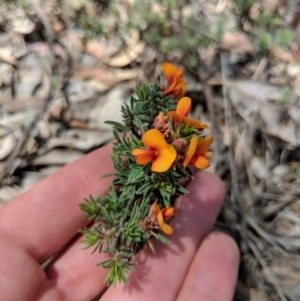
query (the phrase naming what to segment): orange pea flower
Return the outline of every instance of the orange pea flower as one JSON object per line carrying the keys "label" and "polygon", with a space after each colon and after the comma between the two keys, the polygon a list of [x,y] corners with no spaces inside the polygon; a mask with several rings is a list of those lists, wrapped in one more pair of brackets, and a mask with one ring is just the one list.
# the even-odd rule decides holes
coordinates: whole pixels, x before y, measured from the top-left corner
{"label": "orange pea flower", "polygon": [[137,164],[144,165],[148,164],[148,163],[152,162],[151,170],[158,173],[167,171],[172,165],[175,160],[177,155],[176,151],[173,146],[167,143],[164,138],[162,133],[156,129],[151,129],[144,134],[142,138],[143,143],[146,145],[147,149],[135,149],[131,152],[135,157]]}
{"label": "orange pea flower", "polygon": [[185,169],[194,155],[196,151],[199,139],[198,136],[193,136],[190,141],[190,143],[188,149],[186,153],[184,163],[183,161],[183,166]]}
{"label": "orange pea flower", "polygon": [[171,111],[167,113],[168,118],[173,118],[175,124],[182,122],[183,122],[184,125],[189,125],[198,129],[204,129],[208,128],[208,126],[195,119],[194,119],[187,117],[189,114],[191,109],[191,105],[192,103],[190,98],[188,97],[184,97],[179,100],[179,101],[176,108],[176,111]]}
{"label": "orange pea flower", "polygon": [[[213,153],[207,150],[211,146],[213,139],[212,135],[210,135],[205,138],[197,141],[197,146],[192,157],[191,156],[192,151],[193,153],[194,147],[194,141],[192,142],[193,137],[192,137],[188,151],[185,159],[184,164],[186,167],[189,162],[199,169],[205,169],[209,167],[210,165],[209,159],[212,154]],[[190,150],[190,155],[189,153]]]}
{"label": "orange pea flower", "polygon": [[171,218],[175,215],[176,211],[177,210],[173,207],[166,207],[161,210],[156,202],[152,206],[152,210],[153,210],[156,216],[157,222],[162,231],[166,234],[171,235],[173,232],[173,230],[171,226],[165,223],[165,220],[167,220]]}
{"label": "orange pea flower", "polygon": [[162,66],[162,70],[164,75],[168,82],[168,86],[163,90],[163,94],[166,95],[173,95],[179,98],[183,97],[186,91],[186,85],[184,81],[183,81],[181,77],[183,74],[183,70],[177,67],[170,63],[163,63]]}

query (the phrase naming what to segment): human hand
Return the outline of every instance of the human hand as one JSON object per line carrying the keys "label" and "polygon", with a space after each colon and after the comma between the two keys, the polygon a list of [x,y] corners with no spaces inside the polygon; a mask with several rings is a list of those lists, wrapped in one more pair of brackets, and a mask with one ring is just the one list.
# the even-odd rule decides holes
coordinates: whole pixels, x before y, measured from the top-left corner
{"label": "human hand", "polygon": [[[99,181],[99,175],[113,171],[110,161],[111,146],[106,146],[63,168],[34,187],[0,210],[0,301],[86,301],[90,301],[107,288],[104,282],[107,271],[101,267],[96,267],[96,263],[106,259],[106,254],[95,254],[91,256],[91,250],[84,250],[77,231],[88,224],[78,205],[89,195],[104,195],[109,187],[111,179],[107,178]],[[110,286],[103,295],[100,301],[117,300],[167,301],[200,300],[231,301],[236,283],[239,255],[237,247],[233,240],[225,234],[210,232],[224,198],[224,187],[217,177],[209,173],[200,171],[195,175],[195,179],[188,184],[187,188],[190,193],[177,200],[177,216],[171,223],[175,233],[169,237],[171,244],[167,245],[154,241],[155,255],[147,247],[137,255],[138,264],[130,275],[128,285],[120,284],[115,288]],[[44,270],[40,265],[63,247],[66,247]]]}

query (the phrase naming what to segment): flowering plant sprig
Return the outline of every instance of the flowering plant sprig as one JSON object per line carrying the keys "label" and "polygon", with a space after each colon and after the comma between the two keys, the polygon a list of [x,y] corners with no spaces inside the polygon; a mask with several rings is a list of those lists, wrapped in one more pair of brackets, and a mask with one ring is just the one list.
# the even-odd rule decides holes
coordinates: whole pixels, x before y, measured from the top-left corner
{"label": "flowering plant sprig", "polygon": [[158,82],[137,87],[135,96],[131,98],[129,105],[125,104],[121,108],[123,120],[123,124],[110,121],[106,122],[113,126],[113,132],[116,140],[113,147],[112,161],[116,172],[105,176],[114,176],[110,190],[106,196],[86,199],[80,206],[87,218],[95,222],[93,227],[81,230],[85,235],[84,243],[89,247],[94,247],[94,251],[104,252],[108,254],[108,259],[98,264],[110,270],[106,279],[108,284],[115,284],[122,281],[127,283],[127,273],[131,271],[136,263],[133,259],[134,255],[146,245],[154,251],[151,239],[155,238],[164,243],[170,242],[163,234],[170,235],[174,232],[168,221],[175,216],[176,211],[174,207],[175,197],[187,193],[186,189],[181,186],[182,180],[194,177],[189,165],[202,169],[209,167],[209,158],[212,153],[208,151],[212,141],[212,135],[206,136],[202,132],[209,127],[195,119],[188,117],[191,109],[191,99],[183,96],[186,90],[186,86],[182,78],[183,71],[168,63],[163,63],[162,68],[168,83],[164,88]]}

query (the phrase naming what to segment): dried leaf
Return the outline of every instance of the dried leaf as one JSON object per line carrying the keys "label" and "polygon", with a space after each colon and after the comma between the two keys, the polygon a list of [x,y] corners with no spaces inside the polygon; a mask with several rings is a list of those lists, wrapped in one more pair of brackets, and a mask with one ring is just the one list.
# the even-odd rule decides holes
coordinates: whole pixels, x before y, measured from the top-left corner
{"label": "dried leaf", "polygon": [[[288,265],[286,267],[285,262],[282,264],[278,264],[274,269],[277,275],[278,279],[281,279],[280,284],[281,288],[288,298],[292,301],[297,301],[299,300],[300,292],[299,281],[300,283],[299,266],[299,265],[293,263],[293,267],[292,267]],[[296,256],[295,260],[299,259]],[[292,263],[294,261],[291,261],[291,265]]]}
{"label": "dried leaf", "polygon": [[70,79],[69,83],[67,87],[67,91],[69,96],[69,99],[71,104],[80,102],[85,101],[90,99],[94,99],[97,95],[97,90],[93,87],[91,85],[87,80],[87,82],[74,79]]}
{"label": "dried leaf", "polygon": [[275,57],[284,62],[293,63],[293,62],[297,62],[297,60],[293,53],[294,52],[288,51],[290,50],[285,50],[281,48],[277,47],[275,47],[271,49],[271,52]]}
{"label": "dried leaf", "polygon": [[253,52],[253,46],[251,41],[248,35],[242,32],[238,31],[233,31],[235,32],[227,32],[225,33],[221,43],[221,47],[226,50],[240,53],[244,54]]}
{"label": "dried leaf", "polygon": [[230,98],[237,112],[245,119],[248,124],[254,125],[262,131],[270,135],[275,136],[292,145],[293,146],[300,146],[300,133],[299,124],[297,124],[297,120],[299,120],[300,116],[293,116],[293,118],[289,118],[283,119],[283,115],[282,108],[276,104],[276,101],[280,101],[280,100],[284,94],[284,90],[278,86],[252,81],[243,80],[239,81],[228,81],[224,84],[228,85]]}
{"label": "dried leaf", "polygon": [[49,139],[44,147],[39,150],[39,154],[42,154],[51,150],[58,147],[66,147],[75,149],[87,152],[94,148],[99,146],[106,142],[107,142],[113,139],[112,131],[89,130],[75,129],[70,129],[65,132],[64,137],[53,137]]}
{"label": "dried leaf", "polygon": [[12,49],[8,47],[1,47],[0,50],[0,60],[7,63],[12,65],[16,65],[17,61],[13,55],[12,56],[13,49]]}
{"label": "dried leaf", "polygon": [[41,173],[46,176],[52,175],[54,173],[60,170],[63,167],[59,166],[51,165],[52,166],[48,166],[44,168],[41,168],[39,169],[40,173]]}
{"label": "dried leaf", "polygon": [[106,64],[113,67],[123,67],[130,64],[133,61],[142,53],[145,47],[145,43],[141,41],[140,40],[137,44],[132,47],[128,47],[128,49],[122,51],[107,61]]}
{"label": "dried leaf", "polygon": [[271,301],[267,299],[257,290],[252,288],[251,288],[250,291],[250,297],[249,301]]}
{"label": "dried leaf", "polygon": [[129,64],[138,57],[138,55],[142,52],[145,47],[145,43],[141,41],[140,40],[140,35],[138,31],[132,31],[127,33],[127,35],[123,37],[125,41],[126,49],[121,50],[112,57],[110,57],[108,61],[105,61],[106,64],[113,67],[123,67]]}
{"label": "dried leaf", "polygon": [[37,124],[37,128],[39,133],[39,136],[44,139],[49,139],[51,136],[51,132],[49,122],[45,119],[40,119]]}
{"label": "dried leaf", "polygon": [[2,186],[4,187],[0,187],[0,209],[6,204],[10,202],[13,199],[20,195],[23,191],[23,189],[19,187],[15,186],[14,187],[8,186]]}
{"label": "dried leaf", "polygon": [[88,151],[105,143],[113,139],[113,135],[111,130],[109,131],[105,130],[99,131],[101,130],[79,130],[71,129],[67,131],[66,136],[68,139],[72,139],[72,142],[70,144],[71,147],[80,150],[84,151]]}
{"label": "dried leaf", "polygon": [[74,73],[74,77],[78,79],[89,79],[91,78],[96,79],[105,84],[106,86],[111,87],[118,83],[122,81],[135,79],[140,74],[140,70],[138,69],[122,69],[110,68],[97,67],[93,68],[83,68],[77,69]]}
{"label": "dried leaf", "polygon": [[23,58],[18,67],[18,73],[14,73],[14,89],[16,97],[21,96],[23,97],[28,96],[28,97],[32,96],[38,87],[42,84],[43,76],[44,71],[42,66],[40,60],[36,54],[32,53]]}
{"label": "dried leaf", "polygon": [[50,151],[44,155],[38,157],[29,163],[34,166],[43,165],[64,165],[72,162],[80,158],[84,155],[83,153],[75,150],[52,150]]}
{"label": "dried leaf", "polygon": [[[13,66],[9,64],[1,62],[0,63],[0,75],[1,73],[0,80],[0,85],[3,89],[3,86],[7,86],[10,87],[12,83]],[[1,97],[0,100],[1,102]]]}
{"label": "dried leaf", "polygon": [[222,131],[223,137],[223,141],[222,141],[225,146],[229,147],[232,143],[232,134],[230,128],[227,126],[220,126],[220,130]]}
{"label": "dried leaf", "polygon": [[27,112],[17,112],[19,113],[11,114],[4,114],[4,115],[1,119],[0,136],[6,135],[9,131],[10,129],[14,129],[18,127],[23,124],[23,123],[26,118]]}
{"label": "dried leaf", "polygon": [[261,180],[265,180],[268,176],[268,169],[265,162],[261,158],[255,157],[253,157],[250,162],[250,169],[253,174],[259,179]]}
{"label": "dried leaf", "polygon": [[87,122],[83,120],[75,119],[71,119],[68,124],[69,127],[72,128],[84,129],[88,129],[89,127]]}
{"label": "dried leaf", "polygon": [[24,191],[28,190],[34,186],[46,177],[45,175],[39,172],[24,172],[23,175],[21,183],[21,187],[23,190]]}
{"label": "dried leaf", "polygon": [[62,36],[59,40],[61,45],[63,45],[66,49],[68,53],[71,57],[73,61],[73,62],[77,63],[82,55],[84,48],[83,44],[82,39],[78,34],[72,31],[67,31],[65,35]]}
{"label": "dried leaf", "polygon": [[38,53],[42,56],[49,56],[51,53],[52,50],[54,55],[59,56],[62,58],[67,59],[67,55],[63,49],[59,44],[54,44],[52,49],[50,49],[48,44],[44,42],[34,42],[36,43],[31,43],[29,46],[31,50]]}
{"label": "dried leaf", "polygon": [[5,112],[10,113],[27,110],[28,109],[38,109],[42,107],[45,101],[46,100],[40,97],[36,96],[27,97],[20,96],[14,99],[4,97],[0,98],[0,103],[2,107],[2,108]]}
{"label": "dried leaf", "polygon": [[128,98],[128,89],[119,85],[118,85],[102,98],[98,100],[97,104],[91,112],[90,115],[90,123],[91,127],[95,127],[103,130],[107,130],[111,131],[112,130],[111,126],[103,123],[108,120],[119,122],[123,122],[122,121],[121,107]]}
{"label": "dried leaf", "polygon": [[[103,47],[98,41],[94,40],[88,40],[86,46],[86,52],[101,61],[105,61],[104,62],[109,60],[109,56],[105,53],[105,51]],[[117,52],[117,49],[116,50]]]}
{"label": "dried leaf", "polygon": [[0,160],[2,160],[6,158],[12,151],[16,145],[16,141],[13,136],[13,134],[8,134],[10,135],[5,136],[0,139]]}
{"label": "dried leaf", "polygon": [[29,34],[33,31],[35,27],[35,23],[28,18],[25,14],[20,16],[20,14],[14,18],[9,21],[11,21],[10,23],[11,31],[15,34],[19,34],[24,35]]}

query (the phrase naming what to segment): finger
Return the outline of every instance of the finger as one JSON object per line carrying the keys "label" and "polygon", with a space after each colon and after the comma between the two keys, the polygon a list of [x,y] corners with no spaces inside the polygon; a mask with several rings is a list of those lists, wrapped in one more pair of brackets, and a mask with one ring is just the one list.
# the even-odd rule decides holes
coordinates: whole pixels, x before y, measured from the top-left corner
{"label": "finger", "polygon": [[109,145],[91,153],[79,160],[63,168],[58,172],[47,178],[34,187],[0,210],[0,231],[19,241],[24,248],[33,256],[38,260],[42,262],[54,253],[73,237],[78,230],[87,224],[87,221],[83,218],[83,214],[78,205],[84,201],[82,200],[90,195],[105,195],[111,182],[111,178],[104,179],[100,181],[99,176],[113,170],[109,156],[111,155],[111,146]]}
{"label": "finger", "polygon": [[[83,249],[84,245],[79,241],[83,239],[80,237],[68,248],[60,256],[51,266],[47,267],[45,271],[47,278],[40,286],[36,295],[33,301],[51,301],[55,300],[90,301],[100,292],[106,288],[105,279],[107,275],[107,270],[95,265],[107,258],[106,255],[97,253],[91,254],[92,249]],[[64,299],[54,299],[53,296],[64,296]]]}
{"label": "finger", "polygon": [[209,301],[231,301],[233,298],[237,277],[240,257],[238,247],[231,237],[223,233],[213,232],[206,236],[196,254],[191,264],[176,301],[203,301],[211,300]]}
{"label": "finger", "polygon": [[3,301],[9,300],[10,301],[16,301],[22,299],[22,301],[32,301],[34,297],[34,294],[37,288],[43,281],[46,277],[44,272],[40,265],[22,248],[17,244],[5,236],[0,234],[0,239],[1,243],[0,254],[1,261],[0,268],[0,300]]}

